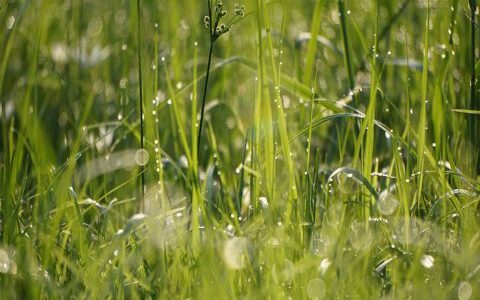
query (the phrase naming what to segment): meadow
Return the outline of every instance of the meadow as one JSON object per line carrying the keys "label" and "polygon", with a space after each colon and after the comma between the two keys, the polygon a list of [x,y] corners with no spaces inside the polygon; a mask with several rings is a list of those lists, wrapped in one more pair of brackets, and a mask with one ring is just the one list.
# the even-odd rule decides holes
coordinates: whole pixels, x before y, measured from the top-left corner
{"label": "meadow", "polygon": [[476,0],[89,0],[1,0],[0,9],[0,299],[480,299],[480,159],[479,8]]}

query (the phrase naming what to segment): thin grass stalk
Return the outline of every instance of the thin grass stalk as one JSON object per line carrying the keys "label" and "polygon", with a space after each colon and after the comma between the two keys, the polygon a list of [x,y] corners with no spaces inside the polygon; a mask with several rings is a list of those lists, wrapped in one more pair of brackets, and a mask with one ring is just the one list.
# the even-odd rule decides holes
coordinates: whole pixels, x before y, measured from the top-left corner
{"label": "thin grass stalk", "polygon": [[[139,90],[139,94],[140,130],[140,148],[144,150],[144,112],[143,93],[142,86],[143,88],[142,79],[142,71],[141,48],[141,11],[140,0],[137,0],[137,50],[138,70]],[[139,205],[140,207],[140,211],[143,212],[144,210],[144,204],[145,182],[145,166],[142,165],[140,168],[141,178],[141,197]]]}
{"label": "thin grass stalk", "polygon": [[346,13],[344,0],[339,0],[338,3],[338,7],[340,15],[341,26],[342,34],[343,45],[345,57],[345,63],[347,70],[350,90],[353,91],[355,87],[355,83],[352,64],[351,59],[350,49],[348,37],[348,33],[346,23],[346,19],[345,17]]}
{"label": "thin grass stalk", "polygon": [[[363,174],[369,182],[371,179],[371,175],[373,160],[375,137],[375,121],[377,97],[378,80],[377,67],[378,40],[377,36],[379,19],[378,12],[378,0],[376,6],[376,11],[375,36],[371,61],[371,85],[370,90],[369,105],[364,122],[366,126],[362,128],[362,132],[366,129],[366,136],[364,154],[364,172]],[[365,224],[368,228],[368,222],[372,202],[369,196],[368,207],[366,204],[364,210]]]}
{"label": "thin grass stalk", "polygon": [[417,207],[420,208],[420,202],[422,198],[422,193],[424,181],[425,152],[426,137],[427,115],[426,117],[427,109],[428,85],[429,49],[430,41],[429,34],[430,12],[430,0],[429,0],[427,4],[427,16],[425,24],[425,37],[424,46],[423,69],[422,77],[421,94],[421,108],[418,131],[418,137],[417,156],[418,160],[417,165],[417,170],[420,174],[418,181],[418,190],[416,199],[417,203]]}
{"label": "thin grass stalk", "polygon": [[[314,62],[317,50],[317,36],[320,28],[321,22],[322,11],[324,6],[324,0],[318,0],[315,6],[313,14],[313,18],[310,31],[311,33],[310,39],[308,45],[308,49],[306,61],[305,65],[304,78],[304,84],[309,85],[311,84],[312,72],[313,72]],[[315,82],[312,84],[315,85]]]}
{"label": "thin grass stalk", "polygon": [[202,142],[201,137],[204,119],[205,109],[206,97],[207,99],[208,86],[210,75],[211,65],[213,53],[214,41],[213,39],[210,39],[210,43],[208,59],[207,66],[206,76],[203,90],[201,111],[199,125],[197,137],[197,159],[200,159],[200,147]]}
{"label": "thin grass stalk", "polygon": [[[480,108],[479,102],[477,104],[476,93],[476,18],[477,0],[469,0],[470,12],[471,33],[470,40],[471,49],[470,53],[471,57],[471,66],[470,91],[470,110],[476,110]],[[478,117],[474,114],[469,115],[469,122],[470,140],[472,147],[471,151],[472,155],[472,158],[475,163],[474,172],[480,172],[480,161],[478,156],[479,152],[478,133]]]}

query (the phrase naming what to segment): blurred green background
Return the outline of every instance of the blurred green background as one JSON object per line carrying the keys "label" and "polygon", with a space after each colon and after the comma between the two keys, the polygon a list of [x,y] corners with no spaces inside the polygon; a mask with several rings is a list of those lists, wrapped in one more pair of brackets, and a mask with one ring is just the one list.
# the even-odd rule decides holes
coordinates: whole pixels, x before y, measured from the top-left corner
{"label": "blurred green background", "polygon": [[[1,108],[0,263],[6,266],[0,274],[0,291],[7,298],[285,298],[443,298],[474,299],[478,292],[478,208],[479,91],[471,88],[472,71],[478,72],[478,7],[472,11],[477,20],[472,27],[472,13],[467,0],[394,0],[360,1],[268,0],[222,1],[229,19],[236,4],[245,5],[246,15],[215,42],[207,96],[203,139],[197,163],[189,154],[194,152],[196,114],[192,118],[192,102],[199,112],[211,38],[203,22],[208,13],[207,0],[177,0],[139,1],[140,12],[136,1],[42,0],[3,0],[0,4],[0,94]],[[149,158],[140,149],[139,87],[143,96],[145,145]],[[146,185],[145,197],[139,186],[142,169]],[[476,28],[476,42],[472,40],[471,29]],[[143,198],[145,211],[138,209]],[[192,217],[197,207],[200,218]]]}

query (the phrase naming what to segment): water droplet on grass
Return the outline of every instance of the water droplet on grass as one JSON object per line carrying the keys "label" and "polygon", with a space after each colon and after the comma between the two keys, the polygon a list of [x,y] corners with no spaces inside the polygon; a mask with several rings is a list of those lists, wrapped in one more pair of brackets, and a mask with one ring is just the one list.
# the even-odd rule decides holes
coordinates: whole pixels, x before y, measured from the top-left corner
{"label": "water droplet on grass", "polygon": [[326,273],[326,272],[331,265],[331,262],[329,258],[326,258],[322,260],[319,266],[318,270],[322,275]]}
{"label": "water droplet on grass", "polygon": [[149,156],[148,152],[144,149],[140,149],[136,151],[135,156],[135,163],[140,166],[144,166],[148,163],[149,157]]}
{"label": "water droplet on grass", "polygon": [[326,291],[326,287],[324,283],[321,279],[317,278],[310,280],[307,287],[307,294],[310,299],[322,299],[325,295]]}
{"label": "water droplet on grass", "polygon": [[[234,234],[234,229],[233,225],[229,224],[228,226],[227,224],[227,228],[226,226],[225,232],[231,236],[235,235]],[[232,215],[234,216],[233,213]]]}
{"label": "water droplet on grass", "polygon": [[353,175],[352,173],[347,173],[341,172],[343,173],[339,173],[336,177],[337,185],[339,191],[345,194],[353,194],[358,192],[360,188],[361,184]]}
{"label": "water droplet on grass", "polygon": [[268,209],[269,204],[267,198],[262,196],[263,197],[259,197],[259,202],[262,208],[266,209],[267,207]]}
{"label": "water droplet on grass", "polygon": [[243,166],[241,164],[235,169],[235,173],[237,174],[240,174],[241,170]]}
{"label": "water droplet on grass", "polygon": [[128,83],[128,79],[126,78],[121,78],[120,82],[119,80],[119,85],[120,89],[124,89],[126,88]]}
{"label": "water droplet on grass", "polygon": [[188,167],[189,166],[187,157],[184,155],[183,155],[179,158],[178,162],[179,166],[183,168],[187,169]]}
{"label": "water droplet on grass", "polygon": [[6,273],[9,271],[10,267],[10,259],[8,254],[4,249],[0,248],[0,273]]}
{"label": "water droplet on grass", "polygon": [[11,30],[13,27],[15,23],[15,16],[12,15],[7,18],[6,26],[7,30]]}
{"label": "water droplet on grass", "polygon": [[139,213],[134,215],[130,218],[129,222],[135,223],[143,221],[147,216],[145,214]]}
{"label": "water droplet on grass", "polygon": [[434,265],[435,260],[433,256],[429,255],[423,255],[421,259],[421,263],[425,268],[429,269],[433,267]]}
{"label": "water droplet on grass", "polygon": [[386,216],[392,215],[395,212],[399,205],[399,202],[392,192],[388,191],[389,190],[384,190],[380,195],[378,200],[377,203],[377,207],[380,212],[381,213]]}
{"label": "water droplet on grass", "polygon": [[460,283],[458,287],[458,296],[459,300],[467,300],[471,298],[473,291],[472,287],[468,282],[464,281]]}

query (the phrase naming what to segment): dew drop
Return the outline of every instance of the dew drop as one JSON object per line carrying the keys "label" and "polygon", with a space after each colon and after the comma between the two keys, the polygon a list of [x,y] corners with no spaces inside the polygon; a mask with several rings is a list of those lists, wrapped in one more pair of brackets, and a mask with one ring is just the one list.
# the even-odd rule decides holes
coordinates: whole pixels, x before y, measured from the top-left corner
{"label": "dew drop", "polygon": [[425,268],[429,269],[433,267],[434,265],[435,260],[433,256],[429,255],[423,255],[420,262]]}
{"label": "dew drop", "polygon": [[337,185],[338,189],[341,193],[348,194],[353,194],[358,192],[360,188],[361,184],[353,175],[352,173],[339,173],[336,177]]}
{"label": "dew drop", "polygon": [[184,155],[182,155],[179,159],[178,163],[180,167],[187,169],[188,167],[189,166],[187,157]]}
{"label": "dew drop", "polygon": [[262,208],[266,209],[267,207],[268,209],[269,204],[267,198],[263,196],[261,197],[259,197],[259,202]]}
{"label": "dew drop", "polygon": [[325,274],[328,269],[331,265],[332,264],[329,258],[325,258],[320,262],[320,266],[319,266],[318,270],[322,275]]}
{"label": "dew drop", "polygon": [[12,15],[7,18],[6,26],[7,30],[11,30],[13,27],[15,23],[15,16]]}
{"label": "dew drop", "polygon": [[126,79],[125,77],[121,79],[119,83],[119,86],[121,89],[125,89],[127,86],[128,82],[127,77]]}
{"label": "dew drop", "polygon": [[467,300],[471,298],[473,291],[472,287],[468,282],[464,281],[460,283],[458,287],[458,296],[459,300]]}
{"label": "dew drop", "polygon": [[392,215],[395,212],[399,205],[399,202],[392,192],[388,191],[389,190],[384,190],[380,195],[377,203],[377,207],[380,212],[381,213],[386,216]]}
{"label": "dew drop", "polygon": [[144,166],[148,163],[149,157],[149,153],[144,149],[140,149],[136,151],[135,156],[135,163],[140,166]]}
{"label": "dew drop", "polygon": [[10,260],[8,254],[4,249],[0,248],[0,273],[6,273],[9,271],[10,267]]}

